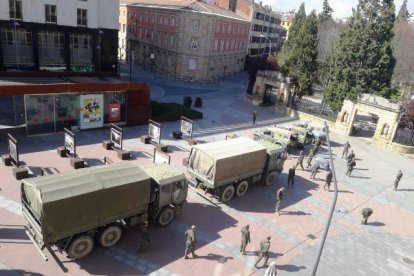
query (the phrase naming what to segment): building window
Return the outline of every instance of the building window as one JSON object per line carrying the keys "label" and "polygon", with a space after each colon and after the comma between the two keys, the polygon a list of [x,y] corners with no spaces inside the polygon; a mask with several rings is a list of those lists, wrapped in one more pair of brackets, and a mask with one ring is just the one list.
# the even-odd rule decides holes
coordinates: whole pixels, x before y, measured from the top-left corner
{"label": "building window", "polygon": [[38,46],[39,60],[41,65],[64,65],[64,38],[63,33],[57,32],[39,32],[38,35]]}
{"label": "building window", "polygon": [[140,38],[142,38],[143,32],[142,33],[142,28],[139,28],[139,34],[138,34]]}
{"label": "building window", "polygon": [[158,23],[161,24],[163,23],[163,17],[161,14],[158,19]]}
{"label": "building window", "polygon": [[85,9],[77,9],[77,25],[83,27],[87,27],[87,10]]}
{"label": "building window", "polygon": [[221,32],[224,33],[225,33],[226,29],[226,23],[222,23],[221,28]]}
{"label": "building window", "polygon": [[74,65],[90,65],[92,62],[92,40],[90,35],[84,34],[70,34],[70,50],[71,64]]}
{"label": "building window", "polygon": [[148,13],[145,13],[144,16],[144,22],[148,22]]}
{"label": "building window", "polygon": [[57,23],[56,9],[56,5],[45,5],[45,22],[48,23]]}
{"label": "building window", "polygon": [[164,32],[163,36],[164,34],[164,40],[163,44],[167,46],[168,44],[168,36],[167,32]]}
{"label": "building window", "polygon": [[154,37],[154,30],[152,30],[151,29],[150,34],[151,41],[153,41]]}
{"label": "building window", "polygon": [[152,14],[150,16],[150,22],[153,23],[155,22],[155,16],[156,15]]}
{"label": "building window", "polygon": [[171,26],[175,26],[175,17],[171,17],[171,22],[170,20]]}
{"label": "building window", "polygon": [[9,0],[9,7],[10,7],[9,11],[10,19],[21,20],[22,20],[22,1],[20,0]]}
{"label": "building window", "polygon": [[218,47],[219,41],[218,39],[215,39],[214,44],[214,50],[215,52],[218,51]]}
{"label": "building window", "polygon": [[220,40],[220,51],[224,51],[224,40]]}
{"label": "building window", "polygon": [[195,70],[196,68],[196,63],[195,59],[189,59],[189,70]]}
{"label": "building window", "polygon": [[122,27],[122,32],[124,32],[125,34],[126,30],[126,24],[123,24]]}
{"label": "building window", "polygon": [[170,46],[174,46],[174,34],[170,34]]}
{"label": "building window", "polygon": [[164,25],[169,25],[170,23],[169,22],[169,18],[170,17],[166,16],[164,18]]}
{"label": "building window", "polygon": [[220,26],[221,28],[220,23],[220,22],[216,22],[216,32],[220,32]]}
{"label": "building window", "polygon": [[191,40],[191,50],[197,50],[199,45],[199,42],[197,37],[192,37]]}
{"label": "building window", "polygon": [[138,21],[142,21],[143,17],[142,19],[142,15],[140,12],[138,15]]}
{"label": "building window", "polygon": [[161,44],[162,40],[162,39],[161,35],[162,37],[161,31],[158,31],[157,39],[157,43],[160,44]]}
{"label": "building window", "polygon": [[193,27],[194,29],[198,29],[200,26],[200,20],[196,19],[194,20],[193,21]]}

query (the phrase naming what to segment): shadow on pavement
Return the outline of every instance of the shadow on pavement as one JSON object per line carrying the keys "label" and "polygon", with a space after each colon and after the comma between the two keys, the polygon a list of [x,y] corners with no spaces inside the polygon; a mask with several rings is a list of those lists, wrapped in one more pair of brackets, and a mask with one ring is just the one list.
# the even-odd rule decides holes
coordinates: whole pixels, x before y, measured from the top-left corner
{"label": "shadow on pavement", "polygon": [[308,267],[304,266],[300,266],[292,265],[286,264],[288,265],[277,265],[277,269],[280,270],[291,272],[297,272],[301,270],[301,269],[305,269]]}
{"label": "shadow on pavement", "polygon": [[[281,210],[294,204],[310,196],[309,190],[315,190],[320,186],[296,174],[294,188],[287,189],[285,183],[287,183],[287,173],[281,173],[275,181],[277,183],[270,186],[265,186],[258,184],[251,184],[246,194],[240,198],[233,198],[227,205],[239,211],[266,213],[274,213],[276,202],[276,191],[281,187],[286,187],[286,196],[283,199],[281,206]],[[292,212],[292,215],[305,215],[299,212]]]}
{"label": "shadow on pavement", "polygon": [[368,224],[368,225],[373,226],[384,226],[387,224],[380,222],[371,222],[369,223]]}
{"label": "shadow on pavement", "polygon": [[231,257],[226,257],[216,254],[210,253],[207,255],[198,255],[198,258],[212,261],[216,261],[220,263],[225,263],[229,260],[235,259],[234,258],[230,256]]}
{"label": "shadow on pavement", "polygon": [[[8,239],[25,240],[29,240],[28,236],[27,236],[23,227],[24,226],[16,227],[11,227],[8,225],[1,225],[0,228],[0,239]],[[4,226],[9,226],[7,227],[2,227]]]}
{"label": "shadow on pavement", "polygon": [[9,276],[19,276],[23,275],[32,276],[44,276],[44,274],[37,273],[29,271],[22,270],[18,269],[14,270],[0,269],[0,275]]}

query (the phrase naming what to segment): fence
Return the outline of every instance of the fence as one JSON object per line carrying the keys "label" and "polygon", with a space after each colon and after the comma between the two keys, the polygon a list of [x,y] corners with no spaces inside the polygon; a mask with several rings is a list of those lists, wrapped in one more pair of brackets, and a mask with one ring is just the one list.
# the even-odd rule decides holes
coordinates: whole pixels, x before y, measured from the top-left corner
{"label": "fence", "polygon": [[292,108],[296,110],[323,118],[330,121],[335,122],[337,117],[338,113],[330,109],[327,105],[323,105],[322,103],[314,102],[306,99],[300,98],[302,99],[298,99],[293,102]]}
{"label": "fence", "polygon": [[404,128],[398,128],[395,136],[393,142],[404,145],[410,146],[414,146],[414,129]]}

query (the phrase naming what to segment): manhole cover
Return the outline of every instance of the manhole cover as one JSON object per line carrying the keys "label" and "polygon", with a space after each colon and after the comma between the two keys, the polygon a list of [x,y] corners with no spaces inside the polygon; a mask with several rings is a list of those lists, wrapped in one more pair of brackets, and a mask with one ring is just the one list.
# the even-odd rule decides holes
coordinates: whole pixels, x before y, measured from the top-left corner
{"label": "manhole cover", "polygon": [[316,239],[316,235],[315,237],[313,234],[309,234],[306,236],[313,240]]}
{"label": "manhole cover", "polygon": [[414,260],[413,260],[409,258],[405,258],[401,259],[404,260],[402,261],[408,264],[414,265]]}

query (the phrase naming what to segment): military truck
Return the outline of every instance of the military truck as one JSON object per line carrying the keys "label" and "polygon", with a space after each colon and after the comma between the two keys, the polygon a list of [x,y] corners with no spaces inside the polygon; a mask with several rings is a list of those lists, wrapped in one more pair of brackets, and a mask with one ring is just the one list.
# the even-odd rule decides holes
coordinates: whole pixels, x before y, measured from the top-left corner
{"label": "military truck", "polygon": [[318,142],[319,141],[324,144],[326,144],[327,140],[326,135],[326,131],[324,127],[321,128],[317,127],[310,126],[309,122],[301,122],[293,124],[295,126],[311,133],[312,135],[312,143]]}
{"label": "military truck", "polygon": [[271,185],[275,175],[282,172],[284,163],[286,156],[285,148],[279,144],[277,144],[261,139],[256,141],[246,138],[236,138],[228,140],[212,142],[193,146],[189,155],[187,167],[189,173],[194,179],[197,186],[212,194],[223,202],[227,202],[232,199],[234,195],[241,197],[246,193],[250,184],[257,183],[261,183],[265,185]]}
{"label": "military truck", "polygon": [[285,145],[289,145],[294,148],[299,146],[299,141],[298,143],[299,135],[296,130],[295,131],[280,127],[268,127],[270,128],[265,128],[257,130],[254,134],[254,140],[257,140],[267,138],[271,138],[275,141],[279,141],[283,144]]}
{"label": "military truck", "polygon": [[41,254],[47,260],[42,250],[47,247],[50,251],[50,246],[55,245],[60,252],[66,252],[69,258],[79,259],[89,254],[93,249],[96,243],[103,248],[111,247],[117,243],[121,237],[123,226],[129,227],[138,225],[148,220],[163,226],[168,225],[173,219],[176,213],[186,201],[188,187],[185,176],[181,171],[165,164],[155,164],[147,166],[141,168],[129,162],[121,162],[58,174],[26,179],[21,183],[21,191],[22,213],[27,222],[26,232]]}
{"label": "military truck", "polygon": [[313,135],[311,130],[295,125],[288,125],[284,126],[278,126],[279,128],[283,128],[294,133],[297,133],[298,135],[297,142],[296,146],[301,148],[306,146],[312,144],[312,143],[314,139],[314,135]]}

